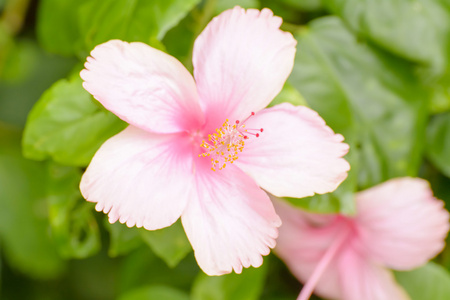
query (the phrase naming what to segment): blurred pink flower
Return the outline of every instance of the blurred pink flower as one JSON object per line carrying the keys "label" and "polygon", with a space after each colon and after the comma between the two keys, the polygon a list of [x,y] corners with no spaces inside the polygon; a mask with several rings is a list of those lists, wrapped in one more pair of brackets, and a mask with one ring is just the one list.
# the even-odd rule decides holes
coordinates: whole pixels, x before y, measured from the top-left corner
{"label": "blurred pink flower", "polygon": [[262,265],[262,255],[267,255],[274,246],[281,222],[269,198],[262,188],[278,196],[302,197],[332,191],[346,178],[349,165],[342,157],[348,150],[348,145],[342,143],[343,137],[334,133],[315,112],[307,108],[284,104],[263,110],[281,90],[293,67],[296,42],[291,34],[279,30],[282,20],[266,8],[261,11],[236,7],[213,19],[195,42],[193,54],[194,79],[181,63],[171,56],[142,43],[129,43],[113,40],[98,46],[92,51],[81,74],[83,85],[103,106],[131,125],[103,144],[93,158],[82,179],[80,186],[82,194],[88,201],[97,202],[96,209],[108,213],[110,221],[153,230],[169,226],[181,216],[183,226],[192,245],[199,265],[206,274],[215,275],[241,271],[243,267]]}
{"label": "blurred pink flower", "polygon": [[402,287],[397,284],[390,269],[401,270],[408,270],[421,266],[440,252],[444,246],[444,241],[449,229],[449,214],[443,207],[444,203],[434,197],[427,181],[417,178],[397,178],[358,193],[356,197],[357,213],[355,217],[347,217],[339,214],[323,215],[307,213],[294,208],[279,200],[275,200],[275,207],[283,222],[275,251],[282,258],[299,281],[306,282],[298,299],[308,300],[313,290],[319,295],[327,299],[354,300],[395,300],[410,299]]}

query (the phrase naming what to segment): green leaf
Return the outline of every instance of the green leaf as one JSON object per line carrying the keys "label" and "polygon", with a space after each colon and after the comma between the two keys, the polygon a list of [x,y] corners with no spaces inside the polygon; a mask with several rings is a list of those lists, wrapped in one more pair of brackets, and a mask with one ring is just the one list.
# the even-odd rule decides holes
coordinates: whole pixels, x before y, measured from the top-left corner
{"label": "green leaf", "polygon": [[64,1],[52,0],[43,0],[39,2],[37,21],[37,36],[40,43],[47,51],[63,55],[72,55],[78,52],[82,47],[81,37],[82,33],[79,27],[78,20],[80,12],[80,7],[91,0],[68,0]]}
{"label": "green leaf", "polygon": [[273,106],[286,102],[296,105],[308,106],[305,99],[303,97],[299,92],[299,91],[292,86],[289,82],[286,82],[281,91],[274,99],[269,105],[269,106]]}
{"label": "green leaf", "polygon": [[56,243],[61,256],[68,258],[84,258],[94,254],[100,249],[100,236],[97,223],[92,213],[93,205],[87,205],[81,195],[78,188],[81,177],[81,174],[78,168],[61,166],[54,164],[49,164],[49,174],[50,180],[47,186],[47,197],[49,205],[49,216],[52,232],[52,236]]}
{"label": "green leaf", "polygon": [[45,279],[54,278],[60,275],[64,269],[65,265],[59,256],[49,234],[48,227],[48,209],[46,199],[47,170],[44,164],[24,159],[20,154],[20,132],[0,125],[0,232],[2,252],[12,267],[32,277]]}
{"label": "green leaf", "polygon": [[244,269],[241,274],[232,273],[221,276],[208,276],[203,273],[199,273],[192,288],[191,299],[194,300],[254,300],[259,299],[262,292],[267,274],[267,267],[264,263],[260,268],[254,268]]}
{"label": "green leaf", "polygon": [[290,27],[287,23],[291,23],[296,24],[303,21],[304,23],[304,14],[298,10],[298,5],[294,5],[297,7],[290,6],[294,3],[286,3],[289,1],[278,0],[280,1],[266,0],[260,0],[261,8],[268,8],[270,9],[275,13],[273,14],[280,17],[284,20],[282,25],[284,29],[285,26]]}
{"label": "green leaf", "polygon": [[450,177],[450,113],[445,113],[434,116],[430,122],[427,129],[427,136],[426,151],[427,157],[433,164],[437,168],[444,174],[448,177]]}
{"label": "green leaf", "polygon": [[189,290],[195,277],[199,271],[199,269],[192,253],[180,262],[175,268],[171,268],[152,251],[145,244],[123,257],[122,267],[120,271],[120,280],[117,281],[121,284],[118,288],[121,294],[138,288],[144,285],[153,284],[171,286],[185,290]]}
{"label": "green leaf", "polygon": [[44,0],[40,3],[38,18],[38,36],[41,43],[50,51],[61,54],[85,57],[94,46],[105,42],[111,39],[119,39],[129,41],[139,41],[150,44],[160,41],[168,30],[176,25],[194,6],[198,4],[200,0],[90,0],[70,0],[66,1],[52,0]]}
{"label": "green leaf", "polygon": [[224,11],[228,9],[231,9],[238,5],[239,6],[246,9],[251,8],[259,8],[260,5],[258,0],[215,0],[217,1],[216,8],[216,13],[219,14]]}
{"label": "green leaf", "polygon": [[[263,293],[261,299],[268,300],[292,300],[297,298],[299,294],[301,288],[301,284],[292,274],[288,269],[285,263],[280,260],[276,255],[271,254],[265,259],[264,264],[267,264],[267,276],[265,280],[264,288]],[[317,298],[313,295],[309,300],[317,300]]]}
{"label": "green leaf", "polygon": [[189,300],[188,294],[184,292],[169,286],[164,286],[162,285],[158,286],[149,286],[141,287],[137,289],[131,291],[119,297],[119,300]]}
{"label": "green leaf", "polygon": [[333,13],[339,15],[351,29],[359,35],[367,38],[390,51],[405,58],[433,66],[440,71],[444,69],[447,59],[448,47],[450,32],[450,10],[443,1],[435,0],[403,0],[387,1],[355,0],[324,0],[324,2]]}
{"label": "green leaf", "polygon": [[427,265],[411,271],[405,272],[395,272],[395,276],[397,280],[406,290],[411,297],[411,300],[422,300],[426,299],[441,300],[446,300],[450,299],[450,275],[446,269],[436,263],[430,262]]}
{"label": "green leaf", "polygon": [[114,257],[120,255],[126,254],[139,246],[143,243],[140,233],[139,229],[135,227],[129,228],[124,224],[117,222],[113,224],[110,224],[107,218],[104,218],[104,223],[106,228],[110,233],[110,243],[108,251],[108,255]]}
{"label": "green leaf", "polygon": [[155,254],[166,262],[168,266],[172,268],[178,265],[178,264],[186,255],[192,251],[191,246],[186,236],[180,221],[178,221],[169,227],[154,231],[150,231],[143,229],[141,231],[141,237],[150,247],[155,253]]}
{"label": "green leaf", "polygon": [[433,86],[433,91],[432,89],[433,96],[430,105],[430,109],[431,113],[440,113],[448,111],[450,111],[450,86],[448,85],[445,86],[437,84]]}
{"label": "green leaf", "polygon": [[346,142],[351,145],[352,167],[357,170],[358,184],[361,188],[369,187],[393,177],[404,176],[416,176],[421,162],[425,133],[424,129],[428,114],[427,107],[428,92],[414,76],[414,66],[387,53],[360,42],[347,30],[337,17],[325,17],[313,21],[307,29],[296,35],[299,44],[294,69],[289,80],[305,98],[310,106],[317,111],[335,131],[344,135]]}
{"label": "green leaf", "polygon": [[433,114],[441,113],[450,111],[450,69],[447,70],[447,72],[439,77],[437,77],[433,74],[431,70],[424,68],[419,68],[418,71],[423,83],[429,88],[432,94],[432,98],[430,100],[430,112]]}
{"label": "green leaf", "polygon": [[[117,288],[120,284],[119,277],[119,271],[121,264],[120,259],[111,259],[103,250],[94,256],[88,258],[75,260],[70,260],[70,268],[63,278],[55,282],[54,290],[58,291],[55,298],[40,298],[35,300],[71,300],[81,299],[100,300],[117,299],[119,293]],[[26,299],[34,300],[34,296]],[[49,288],[46,284],[45,288]]]}
{"label": "green leaf", "polygon": [[[36,65],[39,54],[39,51],[34,43],[27,39],[16,41],[11,38],[7,38],[4,43],[0,43],[2,47],[2,52],[0,55],[0,79],[9,82],[15,82],[23,80],[31,73]],[[0,35],[6,34],[2,30],[1,26],[0,29]]]}
{"label": "green leaf", "polygon": [[[200,20],[196,20],[200,17],[201,13],[195,14],[193,12],[197,12],[197,9],[195,9],[190,13],[175,27],[169,30],[162,41],[168,53],[176,58],[192,73],[193,68],[192,63],[192,57],[193,47],[195,39],[202,29],[200,24]],[[198,18],[194,18],[194,14],[196,17]]]}
{"label": "green leaf", "polygon": [[70,166],[86,166],[102,143],[110,137],[125,128],[126,124],[111,113],[100,107],[90,95],[81,85],[82,81],[76,73],[69,80],[63,79],[58,81],[44,93],[29,115],[23,138],[23,150],[24,156],[31,159],[40,160],[50,158],[59,163]]}
{"label": "green leaf", "polygon": [[[48,54],[41,49],[34,40],[27,38],[20,38],[13,41],[12,45],[3,47],[0,45],[0,119],[2,121],[23,128],[26,121],[26,117],[32,107],[46,89],[54,82],[68,73],[75,63],[74,59],[69,59]],[[0,31],[0,40],[2,34]]]}
{"label": "green leaf", "polygon": [[297,9],[304,11],[315,11],[323,8],[322,0],[300,0],[302,1],[294,0],[280,0],[280,2]]}

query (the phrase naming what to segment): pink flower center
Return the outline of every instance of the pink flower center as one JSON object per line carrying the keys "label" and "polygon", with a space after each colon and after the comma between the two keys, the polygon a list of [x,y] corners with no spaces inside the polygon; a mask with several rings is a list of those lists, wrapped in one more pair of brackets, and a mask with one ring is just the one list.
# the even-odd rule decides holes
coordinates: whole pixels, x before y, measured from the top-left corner
{"label": "pink flower center", "polygon": [[212,171],[220,170],[226,167],[227,162],[232,164],[238,158],[238,154],[243,151],[245,144],[245,140],[249,139],[249,135],[259,137],[259,132],[263,133],[263,128],[257,129],[253,129],[245,128],[245,122],[251,117],[255,115],[253,111],[250,116],[243,121],[236,120],[235,124],[231,125],[228,119],[223,123],[222,127],[218,128],[215,133],[208,135],[208,142],[203,140],[200,146],[206,150],[198,156],[202,157],[211,157]]}

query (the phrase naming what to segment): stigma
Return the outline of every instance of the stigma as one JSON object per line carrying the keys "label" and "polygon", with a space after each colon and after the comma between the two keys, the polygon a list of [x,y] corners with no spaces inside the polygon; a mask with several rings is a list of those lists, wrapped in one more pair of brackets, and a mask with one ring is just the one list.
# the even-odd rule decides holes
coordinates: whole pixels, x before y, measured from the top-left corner
{"label": "stigma", "polygon": [[229,163],[231,164],[238,159],[239,155],[243,150],[245,145],[245,141],[251,137],[259,137],[263,130],[263,128],[255,129],[246,128],[245,122],[251,117],[255,115],[253,111],[245,120],[241,121],[237,120],[233,123],[230,124],[228,118],[220,128],[216,129],[216,132],[208,135],[208,142],[203,140],[200,146],[204,148],[204,152],[198,155],[201,157],[210,157],[212,166],[210,169],[214,171],[221,170]]}

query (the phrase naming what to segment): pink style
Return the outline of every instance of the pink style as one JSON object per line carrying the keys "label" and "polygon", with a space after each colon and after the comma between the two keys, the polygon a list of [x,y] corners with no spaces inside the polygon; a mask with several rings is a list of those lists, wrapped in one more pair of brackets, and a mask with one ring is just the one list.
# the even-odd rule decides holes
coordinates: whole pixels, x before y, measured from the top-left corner
{"label": "pink style", "polygon": [[396,281],[390,269],[401,270],[408,270],[421,266],[440,252],[445,246],[444,241],[449,229],[449,214],[444,208],[444,203],[434,197],[427,181],[417,178],[397,178],[358,193],[356,197],[357,213],[354,217],[347,217],[339,214],[329,215],[322,215],[307,213],[294,208],[276,199],[276,209],[283,221],[280,231],[276,253],[282,258],[299,281],[306,282],[297,300],[308,300],[313,291],[326,299],[341,300],[406,300],[410,298],[404,290]]}
{"label": "pink style", "polygon": [[135,226],[153,230],[169,226],[180,218],[199,265],[208,275],[220,275],[233,271],[240,273],[243,267],[260,266],[264,256],[274,247],[281,222],[265,190],[277,196],[302,197],[333,191],[346,178],[349,165],[342,157],[349,151],[342,136],[334,133],[316,113],[308,108],[284,104],[264,109],[281,90],[293,67],[296,43],[292,35],[278,29],[283,21],[266,8],[261,11],[237,7],[221,14],[211,21],[195,42],[193,54],[194,78],[175,57],[141,43],[112,40],[95,47],[80,74],[84,81],[83,87],[106,108],[131,125],[105,142],[95,155],[81,180],[80,189],[87,201],[96,202],[96,210],[108,213],[111,224],[118,220],[130,227]]}

